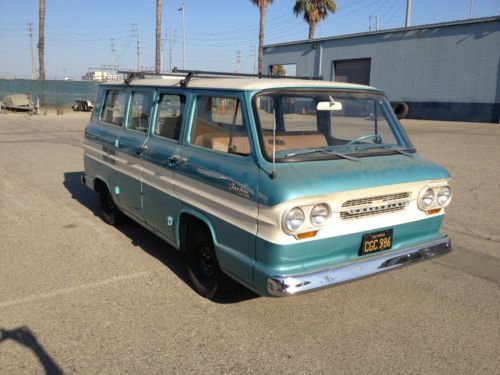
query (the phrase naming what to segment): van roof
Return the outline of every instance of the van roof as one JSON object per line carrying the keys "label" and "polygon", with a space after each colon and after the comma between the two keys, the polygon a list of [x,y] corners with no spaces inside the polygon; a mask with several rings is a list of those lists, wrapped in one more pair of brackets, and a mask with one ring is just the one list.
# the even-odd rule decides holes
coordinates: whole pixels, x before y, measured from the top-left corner
{"label": "van roof", "polygon": [[[214,78],[202,78],[192,77],[188,84],[188,88],[213,89],[222,89],[244,91],[252,91],[279,88],[321,88],[344,89],[360,90],[381,91],[370,86],[361,85],[349,83],[317,80],[295,79],[263,78],[222,78],[218,77]],[[152,79],[134,79],[129,84],[130,86],[151,87],[179,87],[182,77],[167,77],[160,79],[156,78]],[[102,85],[116,85],[116,83],[105,83]]]}

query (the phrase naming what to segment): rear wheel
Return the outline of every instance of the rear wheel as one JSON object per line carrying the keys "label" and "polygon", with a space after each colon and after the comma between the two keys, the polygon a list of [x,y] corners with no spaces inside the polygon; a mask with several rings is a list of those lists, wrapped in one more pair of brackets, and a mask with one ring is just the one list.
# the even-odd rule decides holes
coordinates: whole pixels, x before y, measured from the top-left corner
{"label": "rear wheel", "polygon": [[189,234],[186,246],[186,261],[188,274],[195,291],[204,297],[210,299],[223,296],[235,288],[235,282],[224,273],[220,268],[218,263],[212,238],[208,230],[204,228],[200,228]]}
{"label": "rear wheel", "polygon": [[123,213],[115,204],[112,196],[107,188],[103,187],[99,192],[100,196],[100,200],[101,216],[102,220],[108,224],[113,225],[118,225],[123,223],[126,221],[126,217]]}

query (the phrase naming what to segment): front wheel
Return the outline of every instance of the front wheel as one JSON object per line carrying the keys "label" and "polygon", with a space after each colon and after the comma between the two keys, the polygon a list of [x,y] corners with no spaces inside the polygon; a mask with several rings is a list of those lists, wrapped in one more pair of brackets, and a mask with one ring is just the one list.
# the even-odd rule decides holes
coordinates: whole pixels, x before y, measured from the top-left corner
{"label": "front wheel", "polygon": [[118,225],[123,223],[126,221],[126,217],[123,213],[115,204],[112,196],[107,188],[104,188],[99,192],[100,196],[100,200],[101,216],[102,220],[108,224],[113,225]]}
{"label": "front wheel", "polygon": [[207,229],[198,229],[188,237],[186,248],[186,261],[188,274],[195,291],[202,296],[210,299],[223,296],[235,288],[235,282],[224,273],[220,268],[218,263],[212,238]]}

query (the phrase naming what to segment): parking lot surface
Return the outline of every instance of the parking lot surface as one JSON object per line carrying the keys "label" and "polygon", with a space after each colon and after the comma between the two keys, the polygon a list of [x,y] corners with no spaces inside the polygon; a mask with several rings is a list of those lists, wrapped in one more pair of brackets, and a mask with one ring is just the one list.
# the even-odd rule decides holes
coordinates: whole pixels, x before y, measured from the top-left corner
{"label": "parking lot surface", "polygon": [[385,373],[494,374],[500,367],[500,198],[500,125],[409,121],[404,124],[417,149],[425,156],[446,166],[453,175],[454,196],[442,230],[453,238],[455,250],[447,256],[389,273],[313,293],[282,299],[261,298],[243,289],[228,299],[212,302],[199,296],[189,287],[181,255],[139,225],[131,223],[115,229],[98,219],[98,197],[78,181],[83,168],[82,131],[90,115],[78,113],[61,115],[31,116],[20,114],[0,115],[0,374],[200,374],[280,374]]}

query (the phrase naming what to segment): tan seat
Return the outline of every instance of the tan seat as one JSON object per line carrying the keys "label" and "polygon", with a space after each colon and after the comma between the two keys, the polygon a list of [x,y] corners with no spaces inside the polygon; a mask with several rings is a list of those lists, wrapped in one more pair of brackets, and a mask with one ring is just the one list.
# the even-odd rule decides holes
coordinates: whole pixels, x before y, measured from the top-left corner
{"label": "tan seat", "polygon": [[236,153],[246,155],[250,154],[250,146],[248,138],[246,135],[233,135],[233,137],[212,137],[210,141],[211,147],[209,148],[215,149],[220,151]]}

